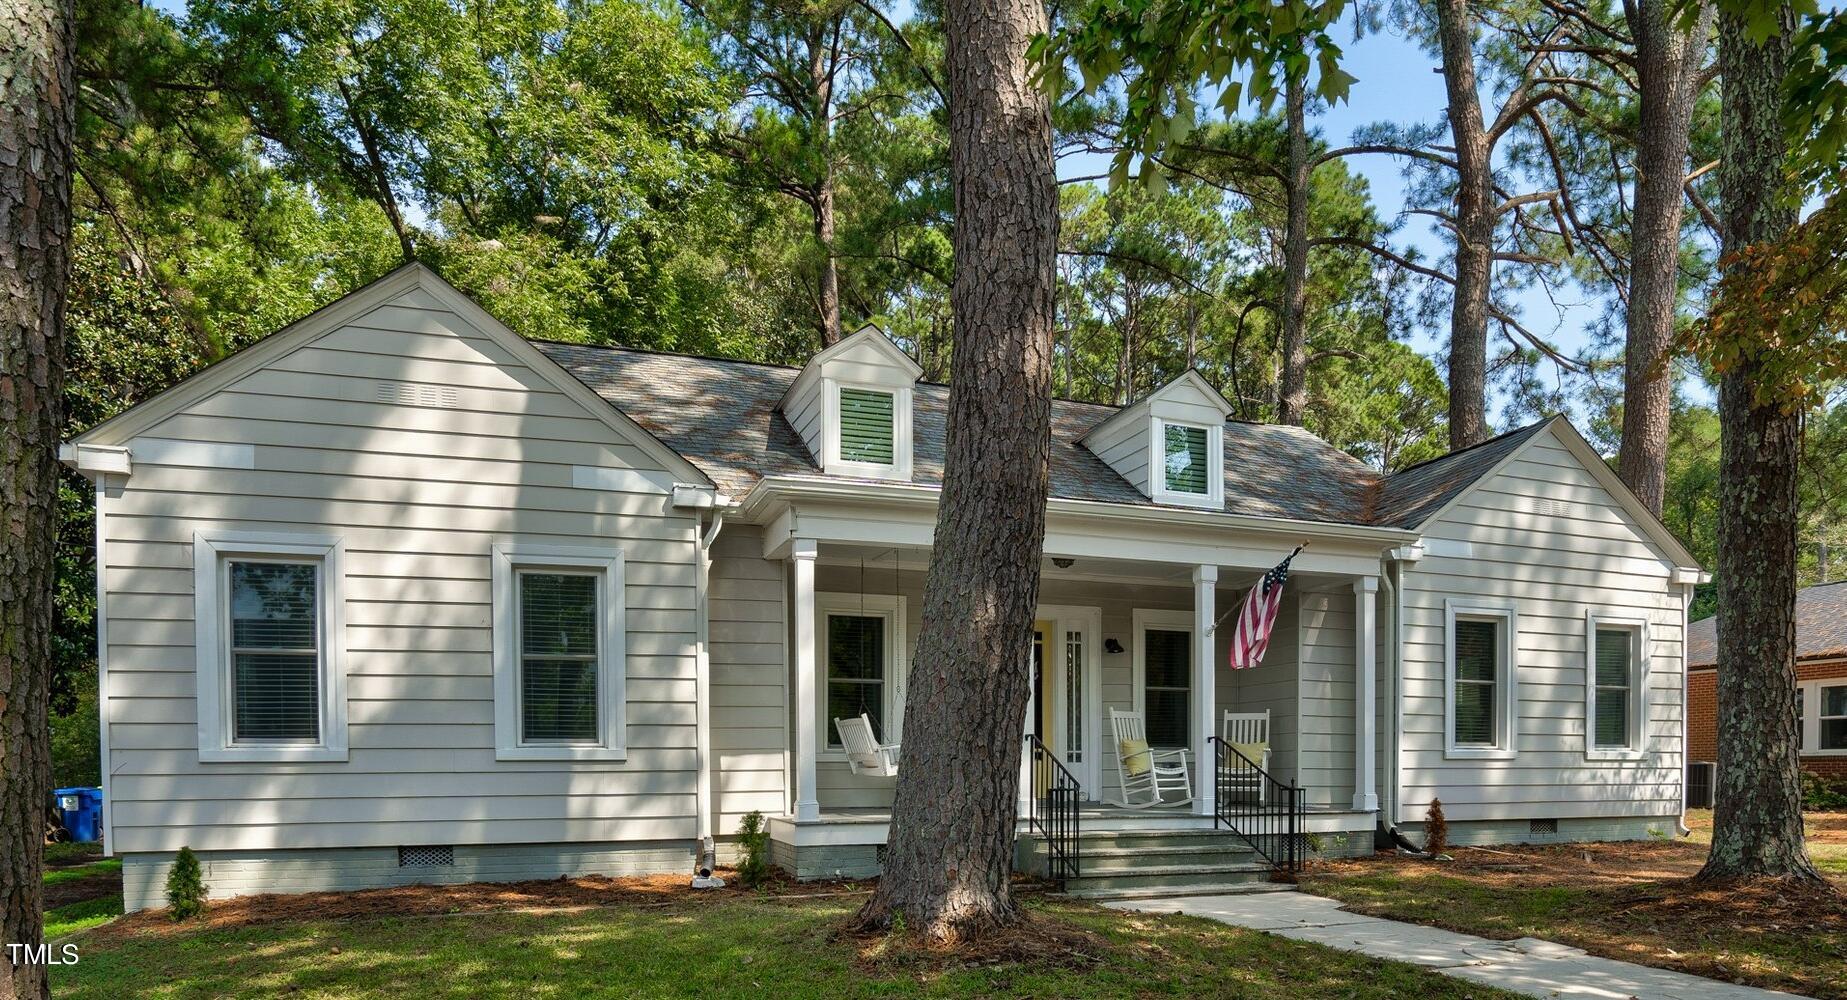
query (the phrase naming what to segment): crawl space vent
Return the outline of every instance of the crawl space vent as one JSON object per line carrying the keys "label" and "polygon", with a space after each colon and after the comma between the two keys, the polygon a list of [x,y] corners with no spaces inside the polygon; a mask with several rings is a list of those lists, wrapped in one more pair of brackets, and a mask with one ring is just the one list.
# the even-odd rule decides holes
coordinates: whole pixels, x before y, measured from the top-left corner
{"label": "crawl space vent", "polygon": [[378,402],[402,405],[448,408],[459,407],[459,393],[454,387],[422,385],[414,385],[409,383],[380,381],[375,386],[375,397]]}
{"label": "crawl space vent", "polygon": [[398,850],[398,867],[452,866],[454,862],[452,846],[431,846],[413,847],[401,846]]}
{"label": "crawl space vent", "polygon": [[1545,819],[1529,819],[1529,835],[1556,835],[1558,831],[1557,819],[1553,818]]}

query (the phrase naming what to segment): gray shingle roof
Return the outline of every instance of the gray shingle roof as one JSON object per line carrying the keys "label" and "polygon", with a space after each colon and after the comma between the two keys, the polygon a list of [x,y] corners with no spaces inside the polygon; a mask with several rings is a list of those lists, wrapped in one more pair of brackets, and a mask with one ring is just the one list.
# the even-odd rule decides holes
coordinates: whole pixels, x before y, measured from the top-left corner
{"label": "gray shingle roof", "polygon": [[[1801,660],[1821,660],[1847,657],[1847,581],[1809,587],[1798,591],[1796,602],[1796,659]],[[1687,664],[1689,668],[1711,667],[1716,664],[1716,640],[1717,616],[1689,624],[1687,639]]]}
{"label": "gray shingle roof", "polygon": [[[819,474],[817,464],[778,406],[800,369],[793,367],[552,342],[536,342],[546,355],[706,473],[725,493],[741,497],[764,476]],[[1540,428],[1539,424],[1388,477],[1299,427],[1231,421],[1224,430],[1226,511],[1243,515],[1334,523],[1415,527]],[[1053,402],[1051,496],[1153,507],[1151,501],[1078,442],[1086,432],[1117,411],[1115,407],[1063,400]],[[914,393],[914,481],[941,485],[949,388],[919,382]]]}

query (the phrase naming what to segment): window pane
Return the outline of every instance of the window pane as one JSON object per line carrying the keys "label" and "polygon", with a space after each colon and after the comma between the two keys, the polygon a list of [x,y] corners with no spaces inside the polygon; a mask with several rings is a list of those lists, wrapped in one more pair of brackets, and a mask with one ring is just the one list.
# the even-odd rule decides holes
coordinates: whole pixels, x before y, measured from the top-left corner
{"label": "window pane", "polygon": [[1208,433],[1207,428],[1165,424],[1165,478],[1167,491],[1202,495],[1208,493]]}
{"label": "window pane", "polygon": [[316,584],[318,567],[312,564],[232,562],[230,568],[232,644],[234,648],[311,650],[316,648]]}
{"label": "window pane", "polygon": [[1455,665],[1457,678],[1491,682],[1497,680],[1497,664],[1500,648],[1498,637],[1500,622],[1479,620],[1456,620],[1455,625]]}
{"label": "window pane", "polygon": [[1084,698],[1083,681],[1083,633],[1076,631],[1066,631],[1065,636],[1065,660],[1066,728],[1064,752],[1067,761],[1073,763],[1081,762],[1084,748],[1083,711]]}
{"label": "window pane", "polygon": [[597,712],[597,663],[595,659],[560,659],[526,658],[522,660],[521,679],[522,741],[538,743],[594,742],[598,739]]}
{"label": "window pane", "polygon": [[1847,750],[1847,718],[1823,720],[1820,724],[1820,731],[1819,736],[1820,744],[1819,749],[1826,750]]}
{"label": "window pane", "polygon": [[1459,745],[1493,746],[1495,741],[1494,706],[1495,702],[1494,685],[1459,681],[1455,688],[1455,727],[1454,742]]}
{"label": "window pane", "polygon": [[1847,686],[1832,686],[1821,688],[1820,709],[1819,714],[1824,717],[1847,716]]}
{"label": "window pane", "polygon": [[315,741],[319,736],[318,683],[318,657],[313,654],[234,653],[234,740]]}
{"label": "window pane", "polygon": [[844,387],[840,389],[840,453],[843,460],[889,465],[894,463],[893,415],[894,395],[887,393]]}
{"label": "window pane", "polygon": [[1146,727],[1149,744],[1156,747],[1190,747],[1189,711],[1190,693],[1185,690],[1151,689],[1146,692]]}
{"label": "window pane", "polygon": [[870,718],[876,738],[882,741],[888,740],[883,711],[883,684],[879,682],[845,681],[830,681],[827,686],[827,715],[825,721],[830,745],[841,745],[841,739],[832,721],[836,719],[852,719],[864,714]]}
{"label": "window pane", "polygon": [[527,656],[595,656],[597,652],[597,578],[588,574],[520,573],[521,653]]}
{"label": "window pane", "polygon": [[287,563],[233,562],[228,566],[232,650],[233,740],[312,741],[319,739],[318,586],[318,565]]}
{"label": "window pane", "polygon": [[1599,688],[1596,697],[1595,743],[1596,747],[1625,747],[1629,745],[1627,725],[1628,709],[1626,689]]}
{"label": "window pane", "polygon": [[1598,629],[1596,633],[1595,682],[1599,687],[1627,687],[1630,683],[1631,634],[1626,631]]}
{"label": "window pane", "polygon": [[1190,633],[1183,631],[1148,629],[1145,633],[1145,684],[1150,687],[1188,688],[1191,681],[1190,656]]}

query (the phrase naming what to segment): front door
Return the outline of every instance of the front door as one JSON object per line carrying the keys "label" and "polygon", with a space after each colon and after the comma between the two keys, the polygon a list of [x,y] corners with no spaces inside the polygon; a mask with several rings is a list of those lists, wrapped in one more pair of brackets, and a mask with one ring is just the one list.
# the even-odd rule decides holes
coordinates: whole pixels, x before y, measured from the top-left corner
{"label": "front door", "polygon": [[1031,700],[1025,730],[1040,739],[1070,770],[1089,798],[1097,798],[1099,776],[1092,744],[1096,738],[1100,665],[1097,635],[1100,628],[1100,612],[1095,608],[1042,606],[1033,627],[1029,669]]}

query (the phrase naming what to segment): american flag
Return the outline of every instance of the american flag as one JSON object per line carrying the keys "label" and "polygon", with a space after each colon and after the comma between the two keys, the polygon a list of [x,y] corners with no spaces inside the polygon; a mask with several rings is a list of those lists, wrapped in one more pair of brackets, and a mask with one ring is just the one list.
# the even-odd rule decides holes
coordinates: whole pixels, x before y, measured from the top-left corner
{"label": "american flag", "polygon": [[1230,646],[1228,661],[1231,669],[1253,668],[1259,665],[1265,653],[1280,606],[1290,563],[1302,548],[1298,546],[1291,554],[1267,572],[1251,590],[1241,612]]}

